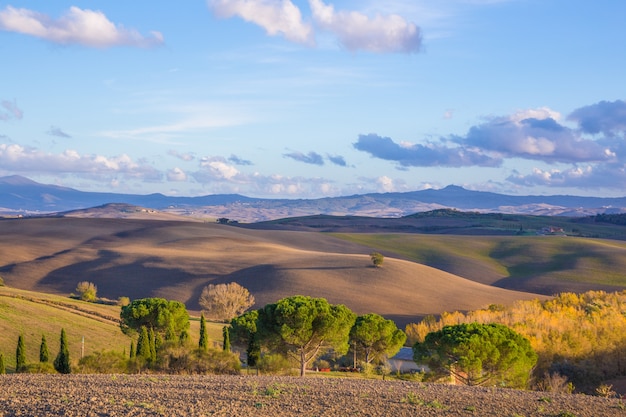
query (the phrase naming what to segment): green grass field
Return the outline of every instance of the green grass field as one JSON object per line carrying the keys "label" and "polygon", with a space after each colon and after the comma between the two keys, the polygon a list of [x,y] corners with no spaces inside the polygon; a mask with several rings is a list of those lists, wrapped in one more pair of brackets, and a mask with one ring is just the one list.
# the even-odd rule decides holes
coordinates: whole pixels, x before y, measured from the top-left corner
{"label": "green grass field", "polygon": [[[39,351],[42,335],[45,335],[52,360],[59,350],[61,328],[66,330],[72,364],[76,365],[80,357],[84,338],[84,354],[88,355],[94,352],[105,350],[114,350],[120,352],[129,352],[131,338],[122,333],[118,323],[120,307],[100,304],[90,303],[59,296],[4,287],[0,287],[0,352],[4,355],[7,371],[11,372],[15,365],[15,356],[19,334],[24,335],[27,363],[39,362]],[[223,324],[208,322],[209,339],[216,346],[221,346]],[[191,318],[190,323],[190,332],[192,343],[197,344],[199,336],[199,318]]]}
{"label": "green grass field", "polygon": [[552,286],[567,285],[573,283],[587,284],[595,286],[622,287],[626,286],[626,242],[609,240],[573,237],[549,236],[464,236],[399,234],[333,234],[333,236],[352,242],[369,246],[390,256],[397,256],[450,272],[482,283],[493,284],[507,288],[517,288],[516,281],[535,279],[541,279]]}

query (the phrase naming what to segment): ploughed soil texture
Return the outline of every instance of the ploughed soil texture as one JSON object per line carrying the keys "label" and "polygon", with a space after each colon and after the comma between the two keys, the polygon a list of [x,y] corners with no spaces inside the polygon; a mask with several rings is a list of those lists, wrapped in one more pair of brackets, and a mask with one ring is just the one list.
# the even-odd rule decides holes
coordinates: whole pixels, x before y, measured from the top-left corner
{"label": "ploughed soil texture", "polygon": [[393,380],[366,380],[350,378],[308,377],[304,378],[243,375],[231,376],[113,375],[58,375],[12,374],[0,376],[0,416],[278,416],[473,416],[523,417],[540,416],[583,417],[626,416],[626,405],[623,400],[615,398],[610,399],[586,395],[523,391],[500,388],[466,387]]}

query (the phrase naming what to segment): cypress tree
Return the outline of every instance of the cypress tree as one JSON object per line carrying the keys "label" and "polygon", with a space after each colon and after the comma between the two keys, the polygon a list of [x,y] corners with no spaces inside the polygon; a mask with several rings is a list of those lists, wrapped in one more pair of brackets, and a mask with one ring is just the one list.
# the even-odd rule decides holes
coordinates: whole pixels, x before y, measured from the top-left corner
{"label": "cypress tree", "polygon": [[148,335],[149,341],[150,355],[149,362],[154,363],[156,360],[156,339],[154,331],[152,327],[150,327]]}
{"label": "cypress tree", "polygon": [[130,349],[130,358],[133,359],[136,357],[136,352],[135,348],[134,341],[131,340]]}
{"label": "cypress tree", "polygon": [[62,329],[60,339],[60,349],[58,354],[54,361],[54,367],[58,372],[63,374],[67,374],[71,373],[70,359],[67,338],[66,333],[64,329]]}
{"label": "cypress tree", "polygon": [[49,351],[46,340],[45,335],[42,335],[42,339],[40,347],[40,351],[39,358],[40,362],[45,363],[49,361],[49,355],[50,357]]}
{"label": "cypress tree", "polygon": [[136,356],[142,358],[146,360],[150,360],[151,355],[150,350],[150,345],[148,331],[146,327],[142,325],[137,343]]}
{"label": "cypress tree", "polygon": [[4,361],[4,357],[2,353],[0,353],[0,374],[6,374],[6,369]]}
{"label": "cypress tree", "polygon": [[202,351],[207,352],[208,350],[208,335],[206,325],[206,321],[203,313],[201,314],[200,327],[200,331],[199,346]]}
{"label": "cypress tree", "polygon": [[23,335],[20,334],[18,338],[18,342],[16,350],[16,361],[15,372],[19,373],[25,371],[26,367],[25,344]]}
{"label": "cypress tree", "polygon": [[224,326],[223,329],[223,350],[227,352],[230,352],[230,339],[228,326]]}

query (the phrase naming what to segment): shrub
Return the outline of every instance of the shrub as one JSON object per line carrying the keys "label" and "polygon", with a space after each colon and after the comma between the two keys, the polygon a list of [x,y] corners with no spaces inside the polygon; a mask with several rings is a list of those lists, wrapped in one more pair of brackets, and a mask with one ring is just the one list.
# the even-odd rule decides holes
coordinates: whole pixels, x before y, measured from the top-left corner
{"label": "shrub", "polygon": [[0,286],[5,286],[5,285],[4,281],[2,277],[0,277]]}
{"label": "shrub", "polygon": [[3,354],[0,353],[0,374],[6,374],[6,367],[4,362],[4,358]]}
{"label": "shrub", "polygon": [[24,372],[34,374],[55,374],[56,370],[52,364],[48,362],[37,362],[35,363],[30,363],[24,368]]}
{"label": "shrub", "polygon": [[129,297],[125,296],[120,296],[117,301],[117,305],[123,307],[129,305],[130,303],[131,302]]}
{"label": "shrub", "polygon": [[377,252],[373,252],[369,254],[372,262],[375,267],[381,267],[384,261],[384,256],[381,254]]}
{"label": "shrub", "polygon": [[294,365],[286,358],[282,355],[278,354],[266,354],[260,358],[256,364],[257,369],[262,372],[268,374],[288,374]]}
{"label": "shrub", "polygon": [[97,288],[95,284],[91,282],[83,281],[77,284],[76,291],[80,299],[84,301],[93,302],[97,300]]}
{"label": "shrub", "polygon": [[240,369],[240,362],[238,358],[235,354],[221,350],[210,348],[206,351],[199,349],[190,350],[183,347],[169,346],[161,350],[158,361],[158,365],[159,370],[175,374],[238,374]]}
{"label": "shrub", "polygon": [[78,367],[78,371],[81,373],[123,373],[127,371],[127,361],[123,354],[115,351],[101,351],[99,352],[95,352],[80,359]]}

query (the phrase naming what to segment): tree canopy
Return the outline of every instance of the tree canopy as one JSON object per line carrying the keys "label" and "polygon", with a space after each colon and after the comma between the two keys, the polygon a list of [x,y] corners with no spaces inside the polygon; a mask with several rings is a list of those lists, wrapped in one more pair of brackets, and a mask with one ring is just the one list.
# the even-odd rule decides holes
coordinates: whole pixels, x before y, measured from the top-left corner
{"label": "tree canopy", "polygon": [[177,301],[170,301],[160,298],[146,298],[134,300],[126,306],[122,307],[120,315],[121,319],[120,327],[124,333],[129,334],[140,330],[142,326],[164,335],[168,330],[173,331],[177,334],[181,334],[189,329],[189,315],[184,304]]}
{"label": "tree canopy", "polygon": [[255,300],[246,288],[235,282],[227,284],[211,284],[203,288],[202,292],[199,299],[199,303],[206,312],[208,318],[227,322],[234,317],[238,316],[254,304]]}
{"label": "tree canopy", "polygon": [[297,360],[300,365],[300,375],[304,376],[307,365],[324,353],[331,349],[340,354],[345,354],[349,347],[349,333],[357,316],[344,305],[332,305],[322,298],[315,298],[304,296],[294,296],[280,300],[276,303],[267,305],[259,311],[257,323],[257,336],[259,341],[271,349],[285,354]]}
{"label": "tree canopy", "polygon": [[375,314],[365,314],[356,318],[356,321],[350,332],[350,340],[355,346],[358,354],[362,354],[366,363],[370,363],[375,360],[379,360],[396,354],[400,349],[406,340],[406,335],[402,330],[398,329],[395,323],[391,320],[386,320],[382,316]]}
{"label": "tree canopy", "polygon": [[427,363],[432,371],[446,371],[459,381],[467,385],[502,385],[518,388],[526,388],[532,370],[537,361],[537,356],[527,339],[506,326],[498,324],[488,324],[470,323],[446,326],[439,331],[429,333],[422,343],[416,343],[413,347],[415,361],[421,363]]}

